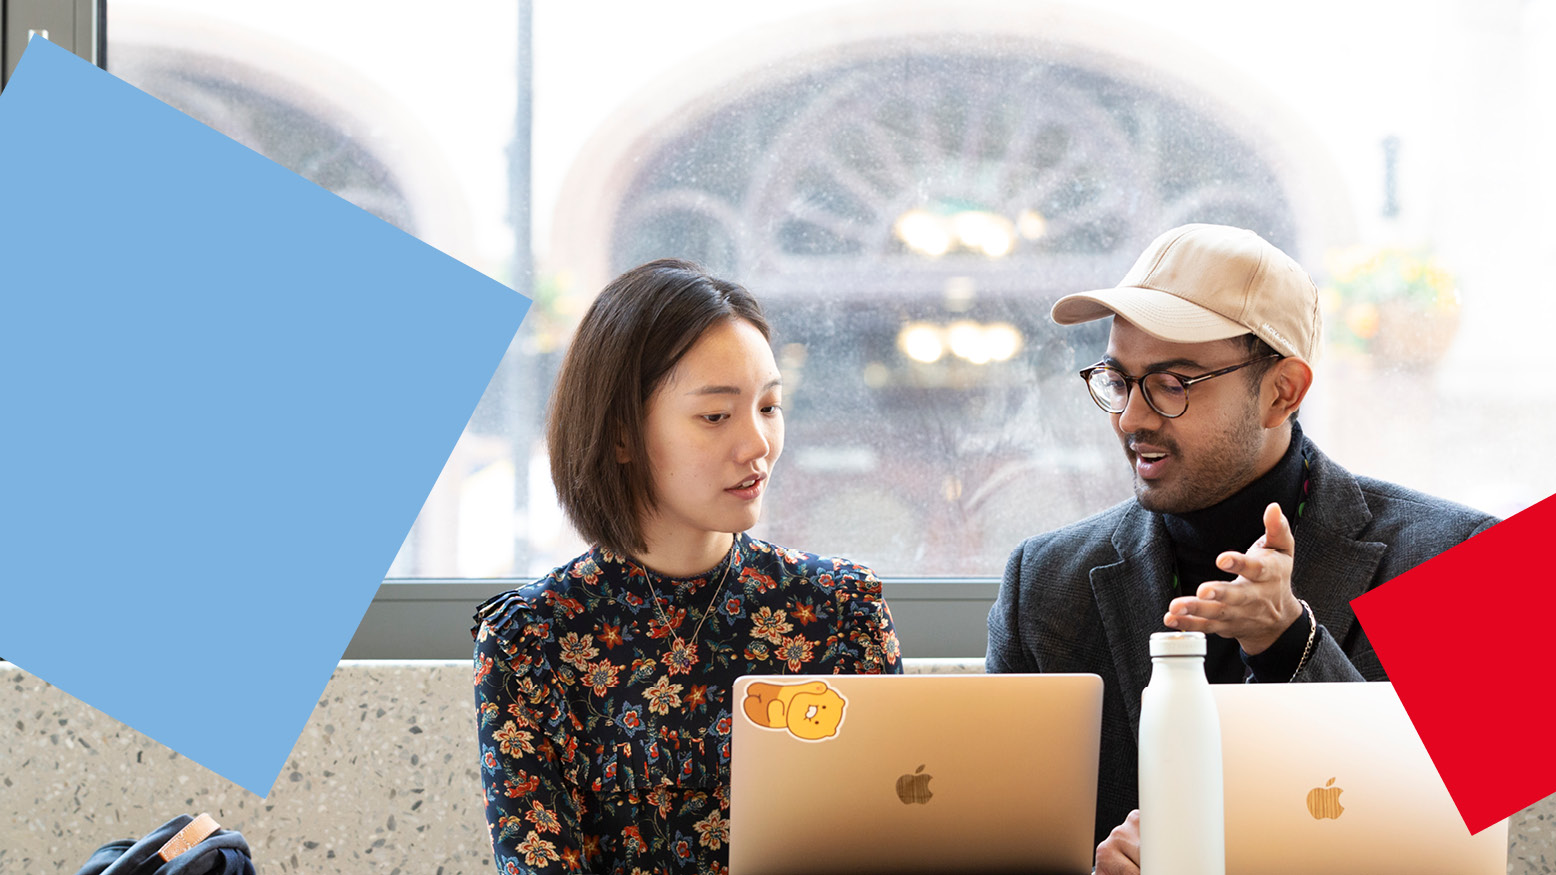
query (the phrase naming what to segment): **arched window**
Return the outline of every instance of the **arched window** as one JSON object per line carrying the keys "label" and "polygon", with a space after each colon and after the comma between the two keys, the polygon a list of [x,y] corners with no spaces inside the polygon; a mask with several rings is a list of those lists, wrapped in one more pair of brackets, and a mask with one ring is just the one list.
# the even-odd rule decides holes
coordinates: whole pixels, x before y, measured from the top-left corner
{"label": "arched window", "polygon": [[916,47],[812,69],[680,120],[680,130],[643,164],[619,205],[610,256],[616,271],[662,255],[692,257],[747,284],[769,308],[786,385],[790,445],[770,499],[767,534],[777,542],[850,555],[893,575],[996,574],[1021,538],[1080,518],[1128,494],[1127,471],[1104,416],[1089,401],[1075,371],[1101,356],[1107,324],[1061,329],[1047,320],[1048,307],[1063,293],[1113,285],[1149,241],[1168,227],[1197,220],[1250,227],[1286,250],[1295,252],[1296,224],[1279,180],[1251,145],[1192,105],[1108,74],[1021,53],[967,54]]}
{"label": "arched window", "polygon": [[332,116],[298,98],[293,89],[260,71],[224,59],[175,49],[128,44],[115,46],[111,72],[181,111],[412,235],[419,233],[415,213],[396,176],[365,141],[353,133],[354,120],[339,113]]}

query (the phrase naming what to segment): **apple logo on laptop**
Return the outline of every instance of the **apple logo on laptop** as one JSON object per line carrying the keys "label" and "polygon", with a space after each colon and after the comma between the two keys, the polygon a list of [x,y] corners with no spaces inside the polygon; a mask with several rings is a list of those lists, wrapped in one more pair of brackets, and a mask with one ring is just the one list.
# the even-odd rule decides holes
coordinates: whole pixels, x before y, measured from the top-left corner
{"label": "apple logo on laptop", "polygon": [[925,766],[921,764],[912,774],[905,774],[899,777],[896,784],[896,793],[903,804],[927,804],[933,795],[928,785],[933,775],[923,774]]}
{"label": "apple logo on laptop", "polygon": [[1312,817],[1319,820],[1328,818],[1336,819],[1343,813],[1344,808],[1339,801],[1339,796],[1343,792],[1342,788],[1332,786],[1336,779],[1331,777],[1323,787],[1315,787],[1308,794],[1306,798],[1306,805]]}

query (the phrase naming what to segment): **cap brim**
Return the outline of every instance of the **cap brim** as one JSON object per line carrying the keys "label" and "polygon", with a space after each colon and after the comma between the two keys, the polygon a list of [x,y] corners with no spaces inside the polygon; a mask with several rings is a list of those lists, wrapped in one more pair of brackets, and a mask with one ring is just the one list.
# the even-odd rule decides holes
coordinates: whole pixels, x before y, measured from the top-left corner
{"label": "cap brim", "polygon": [[1154,337],[1168,342],[1193,343],[1225,339],[1251,333],[1249,328],[1210,310],[1163,291],[1138,287],[1119,287],[1068,295],[1058,300],[1051,310],[1050,317],[1057,323],[1066,325],[1086,322],[1118,315]]}

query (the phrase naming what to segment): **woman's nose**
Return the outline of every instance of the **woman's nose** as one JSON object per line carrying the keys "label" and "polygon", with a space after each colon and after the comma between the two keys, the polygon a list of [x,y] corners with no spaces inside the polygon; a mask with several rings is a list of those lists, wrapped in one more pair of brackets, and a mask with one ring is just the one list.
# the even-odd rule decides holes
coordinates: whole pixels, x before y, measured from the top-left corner
{"label": "woman's nose", "polygon": [[771,437],[767,431],[766,424],[759,415],[743,418],[736,446],[737,461],[744,463],[765,457],[771,449]]}

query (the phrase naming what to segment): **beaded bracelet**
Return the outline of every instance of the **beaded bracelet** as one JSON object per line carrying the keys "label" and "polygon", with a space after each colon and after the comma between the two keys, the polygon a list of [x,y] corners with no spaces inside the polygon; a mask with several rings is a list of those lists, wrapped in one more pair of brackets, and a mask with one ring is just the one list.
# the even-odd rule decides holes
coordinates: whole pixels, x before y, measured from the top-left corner
{"label": "beaded bracelet", "polygon": [[1302,654],[1296,669],[1288,682],[1295,681],[1296,677],[1300,674],[1311,654],[1318,626],[1313,610],[1305,600],[1298,599],[1299,603],[1308,615],[1310,626],[1309,634]]}

